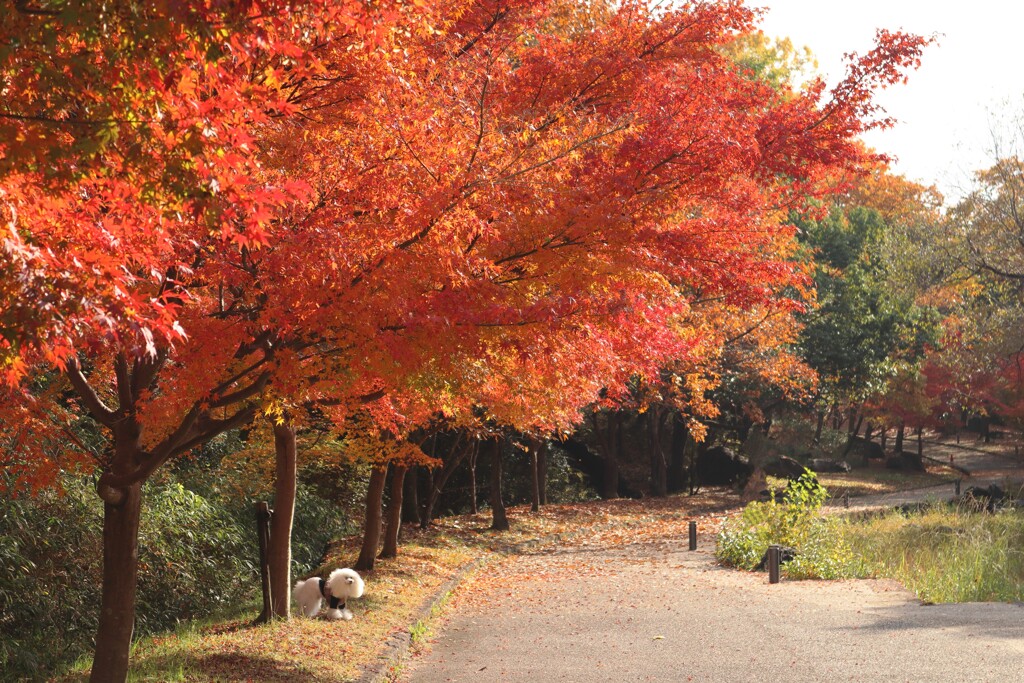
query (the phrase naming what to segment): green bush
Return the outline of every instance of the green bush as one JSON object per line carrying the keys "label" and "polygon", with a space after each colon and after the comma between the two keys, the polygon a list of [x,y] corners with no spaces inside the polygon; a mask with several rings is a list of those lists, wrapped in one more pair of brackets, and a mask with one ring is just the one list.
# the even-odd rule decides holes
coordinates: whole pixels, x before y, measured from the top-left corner
{"label": "green bush", "polygon": [[182,620],[207,615],[255,594],[258,578],[258,557],[255,524],[242,519],[221,502],[206,499],[175,481],[156,487],[147,487],[139,537],[139,575],[135,626],[145,634],[171,628]]}
{"label": "green bush", "polygon": [[770,545],[777,544],[792,547],[797,551],[796,557],[785,565],[786,574],[793,578],[837,578],[848,575],[852,559],[849,547],[841,537],[838,520],[823,517],[818,513],[828,494],[811,472],[806,471],[798,480],[789,482],[779,501],[774,494],[769,501],[749,503],[738,517],[726,522],[718,536],[716,555],[721,562],[751,571],[758,565]]}
{"label": "green bush", "polygon": [[[89,479],[67,477],[62,492],[46,492],[33,499],[0,497],[0,671],[2,680],[43,680],[91,651],[99,612],[102,565],[102,505]],[[209,485],[217,476],[209,471],[192,478],[187,468],[144,487],[139,549],[139,568],[135,637],[171,629],[181,621],[206,616],[257,596],[259,585],[257,569],[258,550],[252,501]],[[352,529],[349,521],[336,504],[324,499],[308,486],[299,486],[292,551],[297,573],[306,571],[318,563],[328,538]]]}
{"label": "green bush", "polygon": [[97,624],[100,584],[102,504],[87,482],[74,480],[67,482],[65,493],[47,492],[34,499],[0,496],[0,670],[12,680],[42,678],[60,664],[69,662],[88,651]]}

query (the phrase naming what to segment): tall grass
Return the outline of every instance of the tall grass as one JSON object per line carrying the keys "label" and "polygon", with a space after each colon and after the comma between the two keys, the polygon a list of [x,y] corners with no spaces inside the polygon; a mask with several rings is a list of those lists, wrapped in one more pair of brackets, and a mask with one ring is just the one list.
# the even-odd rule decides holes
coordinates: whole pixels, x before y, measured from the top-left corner
{"label": "tall grass", "polygon": [[899,581],[925,601],[938,603],[977,601],[1024,601],[1024,511],[1008,510],[990,514],[949,506],[937,506],[920,513],[907,515],[896,512],[870,519],[846,522],[841,528],[844,542],[853,550],[854,575],[892,578]]}
{"label": "tall grass", "polygon": [[812,497],[790,495],[789,500],[749,504],[740,515],[725,523],[718,537],[716,554],[721,562],[744,569],[753,569],[771,542],[791,546],[798,552],[794,560],[782,568],[790,579],[889,578],[897,580],[926,602],[943,603],[978,601],[1024,602],[1024,510],[1007,509],[992,514],[965,507],[939,505],[911,514],[896,511],[866,518],[844,518],[820,515],[820,503]]}

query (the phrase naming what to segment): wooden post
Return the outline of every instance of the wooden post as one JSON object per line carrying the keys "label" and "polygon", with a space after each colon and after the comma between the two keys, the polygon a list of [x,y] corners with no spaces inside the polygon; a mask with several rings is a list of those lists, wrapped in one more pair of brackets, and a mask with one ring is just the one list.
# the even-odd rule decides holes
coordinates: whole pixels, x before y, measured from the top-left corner
{"label": "wooden post", "polygon": [[844,506],[845,508],[849,508],[849,493],[847,490],[843,495]]}
{"label": "wooden post", "polygon": [[780,545],[769,545],[768,552],[768,561],[769,583],[772,584],[777,584],[780,580]]}
{"label": "wooden post", "polygon": [[257,522],[257,531],[259,546],[259,562],[262,586],[263,604],[263,610],[254,623],[265,623],[270,620],[272,613],[272,596],[268,552],[270,540],[270,521],[273,513],[266,502],[256,502],[255,511]]}
{"label": "wooden post", "polygon": [[689,550],[694,552],[697,548],[697,525],[695,521],[690,521],[688,529],[689,531]]}
{"label": "wooden post", "polygon": [[961,481],[963,481],[959,478],[954,481],[955,485],[954,487],[956,496],[959,497],[961,493]]}

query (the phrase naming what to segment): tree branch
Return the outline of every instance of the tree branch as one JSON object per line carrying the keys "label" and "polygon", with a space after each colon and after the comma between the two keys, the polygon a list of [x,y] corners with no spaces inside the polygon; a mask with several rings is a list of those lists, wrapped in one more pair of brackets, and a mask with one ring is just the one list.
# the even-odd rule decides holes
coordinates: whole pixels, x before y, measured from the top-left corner
{"label": "tree branch", "polygon": [[77,359],[71,359],[68,363],[65,372],[70,382],[92,417],[104,426],[113,427],[116,416],[115,412],[105,405],[82,372]]}

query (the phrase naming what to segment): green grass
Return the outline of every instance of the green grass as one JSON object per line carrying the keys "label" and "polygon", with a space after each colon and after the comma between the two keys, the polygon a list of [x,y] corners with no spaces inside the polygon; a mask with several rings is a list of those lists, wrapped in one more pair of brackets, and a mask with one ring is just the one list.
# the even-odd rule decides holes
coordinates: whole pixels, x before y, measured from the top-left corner
{"label": "green grass", "polygon": [[892,578],[899,581],[925,601],[937,603],[977,601],[1000,601],[1011,602],[1024,600],[1024,512],[1010,510],[989,514],[948,506],[937,506],[921,513],[908,516],[895,513],[860,521],[848,521],[842,528],[843,536],[853,551],[856,575]]}
{"label": "green grass", "polygon": [[1005,510],[991,514],[964,507],[937,504],[918,513],[891,512],[867,517],[842,518],[769,502],[753,503],[724,525],[719,535],[716,554],[723,563],[745,569],[753,569],[771,542],[795,547],[799,555],[782,569],[790,579],[888,578],[897,580],[927,603],[949,603],[979,601],[1000,602],[1024,602],[1024,510]]}

